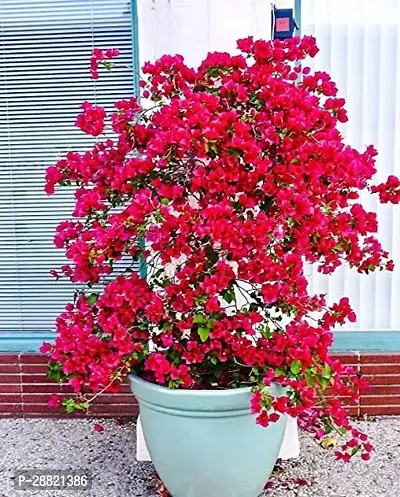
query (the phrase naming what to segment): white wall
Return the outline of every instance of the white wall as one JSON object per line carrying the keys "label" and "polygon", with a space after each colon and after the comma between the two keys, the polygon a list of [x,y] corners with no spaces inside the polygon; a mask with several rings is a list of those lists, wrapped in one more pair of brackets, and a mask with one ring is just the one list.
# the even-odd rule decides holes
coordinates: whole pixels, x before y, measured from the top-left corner
{"label": "white wall", "polygon": [[[266,0],[138,0],[139,32],[139,44],[140,62],[152,61],[166,53],[183,55],[190,65],[197,65],[206,55],[210,51],[235,51],[235,40],[251,35],[257,38],[270,39],[270,2]],[[294,0],[282,0],[274,2],[281,7],[294,6]]]}
{"label": "white wall", "polygon": [[[349,121],[342,129],[347,143],[362,151],[370,143],[378,149],[376,183],[383,181],[391,174],[400,176],[400,0],[382,0],[378,3],[372,0],[302,0],[302,32],[316,37],[320,52],[308,64],[311,68],[329,72],[337,84],[340,96],[346,99]],[[377,196],[366,194],[361,197],[364,208],[377,212],[379,228],[378,237],[384,249],[389,251],[395,263],[394,272],[378,272],[360,276],[355,270],[342,266],[332,275],[328,277],[315,271],[311,272],[311,290],[316,293],[327,293],[330,301],[337,301],[343,296],[347,296],[357,315],[357,322],[345,324],[344,330],[358,330],[395,331],[400,330],[400,206],[380,205]]]}

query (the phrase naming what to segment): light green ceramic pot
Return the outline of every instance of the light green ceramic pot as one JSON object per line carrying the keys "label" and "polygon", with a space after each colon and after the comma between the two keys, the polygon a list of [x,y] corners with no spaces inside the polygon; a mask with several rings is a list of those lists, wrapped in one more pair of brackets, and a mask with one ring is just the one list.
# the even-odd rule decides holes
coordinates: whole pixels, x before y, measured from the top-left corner
{"label": "light green ceramic pot", "polygon": [[[245,388],[219,391],[213,390],[173,390],[153,384],[131,375],[130,380],[132,391],[138,400],[144,436],[153,464],[161,479],[173,497],[257,497],[261,492],[271,473],[279,453],[283,438],[286,420],[285,416],[267,428],[262,428],[255,423],[255,416],[250,413],[250,388]],[[272,387],[272,395],[283,395],[283,390],[276,385]]]}

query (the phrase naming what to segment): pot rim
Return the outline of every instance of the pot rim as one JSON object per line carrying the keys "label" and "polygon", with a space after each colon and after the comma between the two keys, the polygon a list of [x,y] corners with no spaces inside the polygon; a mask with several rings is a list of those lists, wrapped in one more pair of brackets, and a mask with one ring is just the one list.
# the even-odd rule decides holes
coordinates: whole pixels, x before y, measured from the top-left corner
{"label": "pot rim", "polygon": [[130,380],[143,385],[146,385],[146,388],[154,391],[158,391],[162,390],[165,391],[170,392],[175,395],[183,394],[186,395],[190,392],[196,393],[196,396],[202,396],[207,397],[211,396],[232,395],[236,393],[243,395],[251,392],[252,387],[243,387],[227,389],[182,389],[184,388],[176,389],[171,389],[166,386],[153,383],[142,378],[132,371],[128,376]]}
{"label": "pot rim", "polygon": [[[173,411],[183,413],[203,413],[204,416],[210,415],[214,416],[219,412],[221,416],[227,413],[237,412],[237,415],[249,415],[251,411],[250,401],[251,397],[251,387],[246,387],[234,389],[218,390],[171,389],[165,386],[158,385],[150,382],[139,377],[134,372],[128,375],[132,391],[136,397],[141,407],[146,406],[154,410]],[[274,396],[279,396],[283,394],[285,389],[277,384],[271,384],[271,394]]]}

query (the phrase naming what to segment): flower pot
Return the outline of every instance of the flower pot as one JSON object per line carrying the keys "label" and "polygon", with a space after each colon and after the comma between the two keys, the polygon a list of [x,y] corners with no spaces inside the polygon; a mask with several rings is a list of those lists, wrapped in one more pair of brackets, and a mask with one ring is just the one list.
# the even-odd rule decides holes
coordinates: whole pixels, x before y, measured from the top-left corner
{"label": "flower pot", "polygon": [[[285,429],[286,416],[282,416],[280,420],[266,428],[258,426],[255,422],[255,416],[250,413],[250,388],[227,390],[173,390],[147,382],[134,375],[130,375],[131,388],[138,401],[145,440],[154,466],[163,482],[173,497],[257,497],[261,492],[271,473],[279,453]],[[275,395],[280,395],[284,391],[274,384],[271,391]]]}

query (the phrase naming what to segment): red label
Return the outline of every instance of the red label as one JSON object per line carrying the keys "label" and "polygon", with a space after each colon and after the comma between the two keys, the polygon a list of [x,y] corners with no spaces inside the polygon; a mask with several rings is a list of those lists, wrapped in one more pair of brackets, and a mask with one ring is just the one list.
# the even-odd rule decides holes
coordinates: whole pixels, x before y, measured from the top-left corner
{"label": "red label", "polygon": [[290,30],[290,18],[286,17],[288,18],[277,18],[276,20],[276,24],[275,28],[276,32],[285,32]]}

